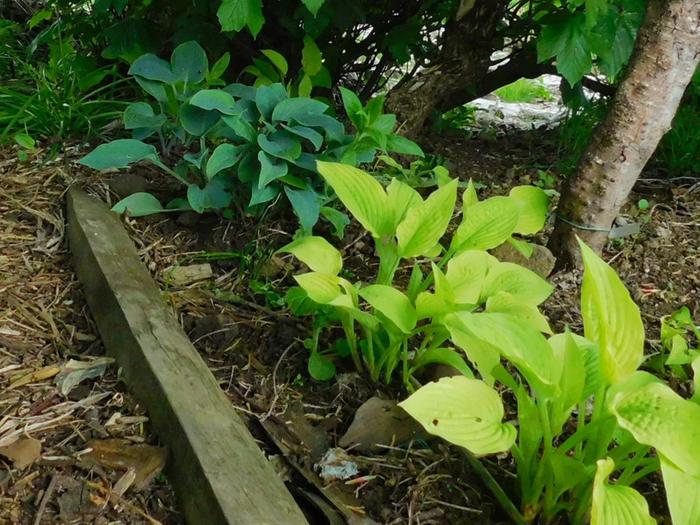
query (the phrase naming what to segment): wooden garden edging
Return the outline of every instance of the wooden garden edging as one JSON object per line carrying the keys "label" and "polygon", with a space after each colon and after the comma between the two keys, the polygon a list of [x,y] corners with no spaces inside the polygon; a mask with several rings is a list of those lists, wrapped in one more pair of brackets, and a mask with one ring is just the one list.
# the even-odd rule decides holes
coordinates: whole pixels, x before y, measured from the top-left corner
{"label": "wooden garden edging", "polygon": [[72,187],[68,195],[68,235],[77,275],[85,290],[87,301],[108,353],[115,357],[129,385],[148,410],[158,436],[170,449],[170,478],[189,524],[299,525],[308,523],[284,485],[255,443],[245,425],[180,326],[173,312],[163,299],[161,292],[141,262],[134,246],[116,215],[112,214],[103,203]]}

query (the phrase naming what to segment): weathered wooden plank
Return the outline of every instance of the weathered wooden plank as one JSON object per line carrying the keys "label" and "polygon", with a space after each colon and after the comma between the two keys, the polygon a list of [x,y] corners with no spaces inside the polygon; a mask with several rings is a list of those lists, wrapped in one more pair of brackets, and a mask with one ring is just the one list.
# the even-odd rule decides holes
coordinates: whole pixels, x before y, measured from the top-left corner
{"label": "weathered wooden plank", "polygon": [[290,494],[254,442],[253,438],[180,326],[157,286],[139,259],[136,249],[117,218],[99,201],[74,188],[68,195],[68,234],[77,274],[86,291],[87,301],[108,353],[116,358],[130,386],[147,408],[160,438],[171,450],[171,480],[181,502],[188,523],[206,525],[231,524],[254,525],[299,525],[308,523]]}

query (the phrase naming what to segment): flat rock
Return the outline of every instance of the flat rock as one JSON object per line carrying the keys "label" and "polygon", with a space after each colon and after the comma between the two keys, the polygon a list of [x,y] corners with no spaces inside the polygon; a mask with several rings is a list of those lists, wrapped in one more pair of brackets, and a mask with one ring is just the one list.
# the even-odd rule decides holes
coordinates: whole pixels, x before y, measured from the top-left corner
{"label": "flat rock", "polygon": [[528,259],[509,243],[507,242],[490,251],[491,254],[503,262],[511,262],[522,266],[531,270],[544,278],[548,277],[554,268],[556,259],[550,250],[543,246],[535,244],[532,245],[534,249],[531,256]]}

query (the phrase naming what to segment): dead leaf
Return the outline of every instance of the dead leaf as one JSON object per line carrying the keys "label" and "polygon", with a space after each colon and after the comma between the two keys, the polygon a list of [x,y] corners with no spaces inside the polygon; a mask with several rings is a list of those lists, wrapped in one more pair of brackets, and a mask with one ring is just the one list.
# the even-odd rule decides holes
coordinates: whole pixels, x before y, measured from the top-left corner
{"label": "dead leaf", "polygon": [[108,366],[112,364],[115,360],[109,357],[102,357],[89,361],[85,361],[69,360],[60,372],[56,377],[55,382],[64,396],[67,396],[72,389],[82,381],[100,376],[105,373]]}
{"label": "dead leaf", "polygon": [[138,490],[142,490],[161,472],[165,465],[167,458],[167,449],[144,444],[135,444],[125,439],[90,440],[86,445],[92,450],[80,457],[82,461],[92,462],[113,470],[127,471],[131,468],[135,470],[134,487]]}
{"label": "dead leaf", "polygon": [[132,486],[136,478],[136,471],[134,467],[130,467],[114,485],[111,492],[110,496],[110,500],[113,504],[117,503],[118,499],[121,498],[128,489],[128,488]]}
{"label": "dead leaf", "polygon": [[405,443],[412,439],[425,436],[425,433],[421,426],[393,401],[373,397],[368,400],[357,410],[352,423],[340,440],[339,445],[344,448],[352,448],[361,452],[377,452],[383,450],[377,445],[393,445]]}
{"label": "dead leaf", "polygon": [[56,488],[56,492],[61,494],[57,499],[61,521],[66,523],[89,514],[96,514],[101,508],[91,500],[91,491],[86,489],[83,483],[68,476],[59,475],[57,479]]}
{"label": "dead leaf", "polygon": [[206,263],[184,266],[178,266],[166,271],[166,274],[173,285],[184,286],[199,281],[208,279],[213,276],[213,271],[211,265]]}
{"label": "dead leaf", "polygon": [[61,372],[61,368],[57,366],[51,365],[52,366],[47,366],[24,375],[14,381],[9,385],[9,389],[20,387],[33,382],[45,380],[55,376]]}
{"label": "dead leaf", "polygon": [[40,441],[30,437],[23,437],[9,445],[0,447],[0,454],[12,460],[15,468],[22,469],[31,464],[41,456],[42,446]]}

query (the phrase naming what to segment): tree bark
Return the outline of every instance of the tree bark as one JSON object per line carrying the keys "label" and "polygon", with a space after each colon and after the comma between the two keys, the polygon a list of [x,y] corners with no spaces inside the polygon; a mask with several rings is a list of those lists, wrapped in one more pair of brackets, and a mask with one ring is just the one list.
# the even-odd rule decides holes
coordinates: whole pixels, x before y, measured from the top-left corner
{"label": "tree bark", "polygon": [[386,104],[389,111],[397,115],[402,134],[411,137],[417,136],[434,110],[443,107],[444,101],[454,93],[463,90],[465,85],[476,85],[488,72],[491,54],[494,49],[501,49],[497,29],[507,4],[506,0],[475,0],[471,8],[461,13],[461,18],[451,21],[445,29],[444,42],[440,55],[433,65],[390,92]]}
{"label": "tree bark", "polygon": [[594,132],[591,141],[582,156],[575,172],[563,190],[554,230],[548,245],[558,259],[558,268],[578,265],[580,256],[576,239],[576,235],[598,252],[602,251],[614,220],[631,191],[641,171],[653,153],[662,137],[671,127],[672,121],[685,90],[691,79],[700,59],[700,0],[649,0],[646,17],[640,30],[626,75],[617,90],[609,113]]}

